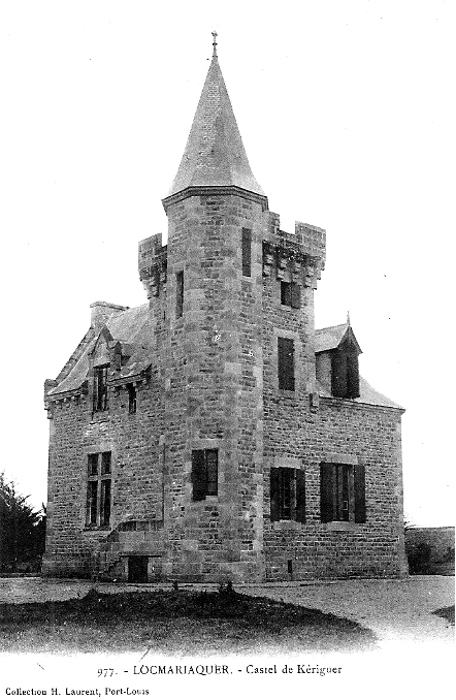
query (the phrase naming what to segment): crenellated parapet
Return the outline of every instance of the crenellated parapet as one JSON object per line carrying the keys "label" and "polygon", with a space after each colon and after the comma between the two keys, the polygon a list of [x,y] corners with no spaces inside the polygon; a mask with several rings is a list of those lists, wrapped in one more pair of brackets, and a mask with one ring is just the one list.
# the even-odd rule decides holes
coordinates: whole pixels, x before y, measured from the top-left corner
{"label": "crenellated parapet", "polygon": [[326,233],[324,229],[300,222],[295,222],[295,233],[289,233],[280,229],[280,216],[270,211],[266,237],[263,241],[263,276],[269,277],[275,274],[277,279],[286,282],[293,282],[306,287],[316,288],[325,264],[326,242]]}
{"label": "crenellated parapet", "polygon": [[162,234],[160,233],[149,237],[139,242],[138,249],[138,268],[140,280],[146,290],[148,299],[159,296],[161,290],[166,283],[167,277],[167,246],[162,246]]}

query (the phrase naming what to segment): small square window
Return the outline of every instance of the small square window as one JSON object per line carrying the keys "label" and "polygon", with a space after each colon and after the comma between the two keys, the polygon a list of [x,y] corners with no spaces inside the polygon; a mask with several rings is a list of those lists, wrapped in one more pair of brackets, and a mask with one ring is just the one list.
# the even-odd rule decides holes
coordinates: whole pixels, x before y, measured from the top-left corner
{"label": "small square window", "polygon": [[299,285],[295,283],[285,282],[281,281],[281,304],[287,306],[297,309],[301,308],[301,289]]}

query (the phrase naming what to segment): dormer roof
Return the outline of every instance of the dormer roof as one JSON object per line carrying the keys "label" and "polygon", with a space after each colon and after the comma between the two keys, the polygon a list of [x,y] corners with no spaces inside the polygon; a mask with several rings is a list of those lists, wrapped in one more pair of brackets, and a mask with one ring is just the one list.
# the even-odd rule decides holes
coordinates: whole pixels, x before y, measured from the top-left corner
{"label": "dormer roof", "polygon": [[263,190],[253,175],[236,121],[217,56],[214,52],[196,111],[191,129],[181,162],[164,204],[166,205],[167,199],[190,188],[213,187],[237,187],[265,198]]}
{"label": "dormer roof", "polygon": [[345,340],[350,339],[357,348],[358,354],[363,353],[357,341],[350,323],[344,323],[315,330],[315,353],[318,353],[333,350],[340,346]]}

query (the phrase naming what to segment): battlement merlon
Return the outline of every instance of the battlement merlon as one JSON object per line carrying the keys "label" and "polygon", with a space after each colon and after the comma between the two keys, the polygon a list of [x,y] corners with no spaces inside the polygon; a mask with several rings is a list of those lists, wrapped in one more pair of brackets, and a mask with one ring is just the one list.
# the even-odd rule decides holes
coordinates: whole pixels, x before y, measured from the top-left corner
{"label": "battlement merlon", "polygon": [[301,222],[295,222],[295,233],[289,233],[280,229],[280,218],[278,214],[269,211],[269,217],[266,236],[263,242],[263,276],[269,276],[275,266],[277,278],[282,280],[295,279],[302,279],[302,283],[315,289],[325,265],[326,247],[326,233],[324,229]]}
{"label": "battlement merlon", "polygon": [[166,282],[167,258],[167,246],[162,246],[162,234],[158,233],[138,242],[138,268],[140,280],[146,290],[149,299],[153,296],[159,296],[160,289]]}

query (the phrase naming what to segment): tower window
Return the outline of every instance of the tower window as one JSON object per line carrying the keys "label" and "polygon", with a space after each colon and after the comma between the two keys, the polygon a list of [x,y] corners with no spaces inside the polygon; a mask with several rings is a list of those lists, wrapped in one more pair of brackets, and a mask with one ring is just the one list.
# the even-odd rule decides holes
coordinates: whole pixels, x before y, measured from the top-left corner
{"label": "tower window", "polygon": [[281,285],[281,304],[293,308],[297,309],[301,308],[301,289],[299,285],[295,283],[283,282],[282,280]]}
{"label": "tower window", "polygon": [[203,500],[208,496],[218,495],[218,450],[209,449],[205,450],[192,450],[192,473],[193,501]]}
{"label": "tower window", "polygon": [[130,414],[136,413],[137,407],[137,393],[135,385],[131,383],[127,385],[128,397],[128,409]]}
{"label": "tower window", "polygon": [[340,521],[360,523],[366,522],[365,483],[365,470],[363,465],[329,464],[320,464],[320,484],[321,518],[322,522]]}
{"label": "tower window", "polygon": [[252,237],[252,233],[251,229],[243,228],[242,231],[242,272],[243,276],[250,277],[251,275],[251,257]]}
{"label": "tower window", "polygon": [[88,455],[88,476],[87,497],[86,520],[87,526],[96,527],[105,527],[109,526],[111,511],[111,452],[105,452],[101,453],[93,453]]}
{"label": "tower window", "polygon": [[94,373],[93,411],[98,412],[106,410],[108,406],[108,391],[107,387],[108,369],[109,365],[103,365],[105,366],[96,367]]}
{"label": "tower window", "polygon": [[294,391],[295,389],[295,378],[294,355],[294,341],[291,339],[278,337],[278,389]]}
{"label": "tower window", "polygon": [[300,522],[305,522],[305,475],[304,470],[280,467],[271,469],[270,482],[270,513],[271,521],[288,520],[294,520]]}
{"label": "tower window", "polygon": [[183,270],[176,273],[176,318],[182,317],[183,313],[184,289],[184,272]]}

